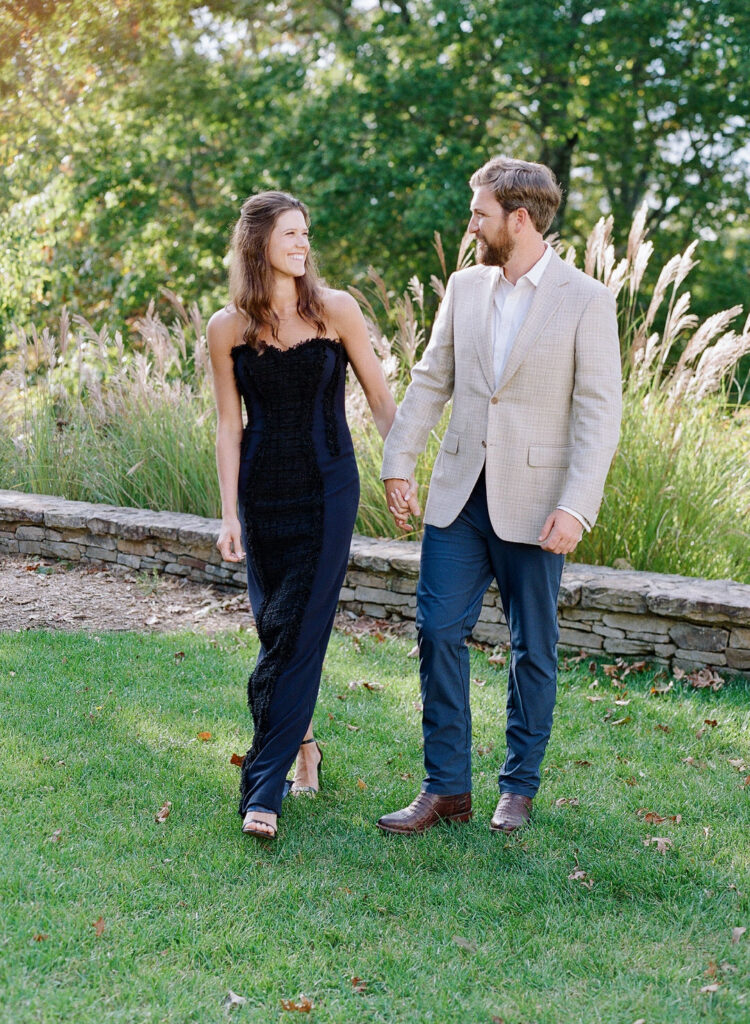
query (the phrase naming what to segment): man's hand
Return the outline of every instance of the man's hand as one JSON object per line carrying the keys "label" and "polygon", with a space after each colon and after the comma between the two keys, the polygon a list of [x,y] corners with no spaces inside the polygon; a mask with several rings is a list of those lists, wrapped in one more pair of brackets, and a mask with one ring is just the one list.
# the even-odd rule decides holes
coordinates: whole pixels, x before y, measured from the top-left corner
{"label": "man's hand", "polygon": [[384,480],[387,507],[392,514],[395,522],[400,529],[407,531],[412,529],[409,519],[410,514],[416,517],[422,515],[417,496],[418,490],[414,477],[409,480],[391,478]]}
{"label": "man's hand", "polygon": [[244,559],[244,553],[242,549],[241,528],[238,518],[224,518],[216,545],[224,562],[238,562]]}
{"label": "man's hand", "polygon": [[583,527],[579,520],[569,513],[557,507],[547,518],[538,539],[542,549],[559,554],[568,554],[573,552],[581,539],[583,531]]}

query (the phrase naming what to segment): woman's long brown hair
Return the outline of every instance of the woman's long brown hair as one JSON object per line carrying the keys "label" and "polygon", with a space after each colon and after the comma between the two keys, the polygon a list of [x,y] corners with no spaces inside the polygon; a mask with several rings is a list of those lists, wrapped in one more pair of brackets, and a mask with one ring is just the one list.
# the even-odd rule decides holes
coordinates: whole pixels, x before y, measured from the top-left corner
{"label": "woman's long brown hair", "polygon": [[[234,228],[230,248],[230,297],[235,307],[247,317],[248,323],[243,335],[244,341],[256,349],[264,347],[259,335],[263,327],[269,327],[273,338],[278,341],[279,320],[271,305],[273,285],[273,272],[267,256],[269,238],[278,216],[288,210],[298,210],[303,214],[306,224],[310,224],[309,212],[303,203],[291,195],[280,191],[265,191],[252,196],[243,203],[240,217]],[[296,279],[297,297],[297,310],[301,318],[315,328],[317,336],[322,336],[326,329],[319,280],[311,251],[306,258],[304,275]]]}

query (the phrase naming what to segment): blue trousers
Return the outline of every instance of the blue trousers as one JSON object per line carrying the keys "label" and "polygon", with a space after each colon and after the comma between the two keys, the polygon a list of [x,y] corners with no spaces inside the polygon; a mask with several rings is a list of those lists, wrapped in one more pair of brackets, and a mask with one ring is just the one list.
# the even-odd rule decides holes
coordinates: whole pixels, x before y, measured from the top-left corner
{"label": "blue trousers", "polygon": [[446,528],[425,526],[417,598],[417,618],[423,715],[425,775],[422,790],[447,796],[471,791],[471,729],[469,653],[466,642],[479,616],[482,599],[493,577],[497,580],[506,620],[510,629],[511,649],[507,697],[506,758],[499,775],[499,790],[533,797],[539,787],[540,767],[551,732],[557,680],[557,600],[564,558],[537,546],[503,541],[493,531],[488,513],[484,471],[459,517]]}

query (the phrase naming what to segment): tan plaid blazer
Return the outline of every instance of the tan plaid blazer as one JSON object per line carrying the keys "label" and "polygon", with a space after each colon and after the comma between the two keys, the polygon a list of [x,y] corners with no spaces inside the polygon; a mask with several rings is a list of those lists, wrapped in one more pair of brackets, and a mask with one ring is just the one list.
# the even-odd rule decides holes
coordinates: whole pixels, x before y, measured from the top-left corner
{"label": "tan plaid blazer", "polygon": [[424,517],[425,523],[445,528],[460,514],[484,465],[490,518],[495,533],[504,540],[535,544],[547,516],[560,504],[577,512],[593,527],[600,507],[605,480],[618,440],[621,414],[620,357],[614,296],[606,287],[553,254],[508,357],[499,385],[495,388],[492,343],[493,294],[500,274],[497,267],[473,266],[451,275],[429,342],[417,366],[385,443],[381,478],[408,478],[448,400],[453,398],[450,419],[433,470]]}

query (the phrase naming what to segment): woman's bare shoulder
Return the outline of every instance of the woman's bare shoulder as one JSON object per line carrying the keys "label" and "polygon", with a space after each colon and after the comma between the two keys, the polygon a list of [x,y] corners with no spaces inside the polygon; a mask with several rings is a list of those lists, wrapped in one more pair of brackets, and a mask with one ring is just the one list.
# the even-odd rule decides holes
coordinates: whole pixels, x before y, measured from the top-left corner
{"label": "woman's bare shoulder", "polygon": [[212,314],[207,325],[207,339],[210,347],[218,349],[231,349],[234,345],[241,344],[244,331],[247,325],[247,318],[236,309],[235,305],[231,303]]}
{"label": "woman's bare shoulder", "polygon": [[349,292],[325,287],[322,291],[322,298],[327,320],[339,329],[352,325],[352,320],[361,317],[361,311],[355,298]]}

